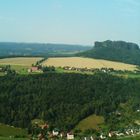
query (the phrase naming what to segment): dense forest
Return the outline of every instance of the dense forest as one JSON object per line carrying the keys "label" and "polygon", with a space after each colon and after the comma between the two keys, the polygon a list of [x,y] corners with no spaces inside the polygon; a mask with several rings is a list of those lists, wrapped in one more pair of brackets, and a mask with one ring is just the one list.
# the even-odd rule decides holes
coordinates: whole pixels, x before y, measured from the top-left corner
{"label": "dense forest", "polygon": [[73,128],[79,121],[88,116],[92,114],[102,115],[105,117],[110,113],[115,111],[120,103],[125,103],[130,99],[134,99],[133,103],[131,104],[134,109],[140,107],[139,98],[140,100],[140,79],[126,79],[119,77],[101,73],[97,73],[92,76],[91,75],[77,74],[72,73],[70,74],[47,73],[47,74],[25,76],[21,75],[17,75],[11,76],[9,75],[1,77],[0,78],[0,122],[3,123],[25,128],[30,128],[31,124],[31,120],[36,118],[45,120],[53,127],[57,127],[63,130],[68,130]]}
{"label": "dense forest", "polygon": [[85,51],[91,49],[91,47],[89,46],[75,45],[59,44],[52,44],[30,43],[12,43],[0,42],[0,57],[11,56],[46,56],[60,56],[64,55],[68,56],[78,52]]}
{"label": "dense forest", "polygon": [[83,52],[77,54],[77,56],[91,57],[92,58],[103,59],[115,61],[119,61],[121,62],[133,64],[140,65],[140,49],[138,45],[134,43],[130,43],[122,41],[114,41],[106,40],[108,41],[100,42],[95,42],[95,44],[93,48],[93,49]]}

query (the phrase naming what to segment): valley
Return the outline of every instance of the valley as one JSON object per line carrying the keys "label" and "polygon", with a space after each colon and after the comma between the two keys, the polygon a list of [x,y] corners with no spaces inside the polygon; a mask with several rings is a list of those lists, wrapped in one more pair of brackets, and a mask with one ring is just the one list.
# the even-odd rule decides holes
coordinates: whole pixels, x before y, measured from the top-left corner
{"label": "valley", "polygon": [[140,0],[0,0],[0,140],[140,140]]}
{"label": "valley", "polygon": [[[64,138],[67,138],[66,134],[71,132],[74,136],[76,140],[86,137],[102,138],[104,139],[108,138],[119,139],[139,139],[140,128],[139,127],[140,116],[139,111],[140,106],[139,101],[140,97],[139,96],[140,70],[139,65],[131,64],[125,62],[87,57],[83,56],[76,56],[77,54],[73,56],[52,56],[46,57],[42,56],[38,57],[32,56],[5,57],[0,60],[0,99],[1,103],[0,114],[0,122],[2,123],[0,126],[0,140],[25,140],[33,137],[36,140],[39,134],[44,135],[48,138],[57,138],[61,139],[61,133],[64,133]],[[54,130],[59,131],[57,136],[52,135]],[[32,123],[34,120],[36,123]]]}

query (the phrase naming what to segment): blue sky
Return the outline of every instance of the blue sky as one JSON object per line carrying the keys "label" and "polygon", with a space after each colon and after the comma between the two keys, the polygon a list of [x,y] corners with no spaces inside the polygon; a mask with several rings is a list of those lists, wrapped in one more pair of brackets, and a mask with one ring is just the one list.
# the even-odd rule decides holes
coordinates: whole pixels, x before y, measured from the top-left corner
{"label": "blue sky", "polygon": [[25,42],[33,42],[56,43],[66,43],[75,44],[92,45],[95,41],[112,40],[121,40],[138,43],[140,46],[140,0],[0,0],[0,41]]}

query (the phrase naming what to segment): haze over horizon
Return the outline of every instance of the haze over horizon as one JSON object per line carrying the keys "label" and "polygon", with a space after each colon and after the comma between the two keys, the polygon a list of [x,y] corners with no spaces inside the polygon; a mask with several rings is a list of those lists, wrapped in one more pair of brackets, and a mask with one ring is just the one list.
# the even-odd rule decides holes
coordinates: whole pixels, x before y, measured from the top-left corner
{"label": "haze over horizon", "polygon": [[114,40],[120,40],[137,43],[139,46],[140,44],[140,0],[75,0],[38,0],[11,0],[0,0],[0,42],[29,42],[52,43],[79,44],[86,45],[93,45],[95,41]]}

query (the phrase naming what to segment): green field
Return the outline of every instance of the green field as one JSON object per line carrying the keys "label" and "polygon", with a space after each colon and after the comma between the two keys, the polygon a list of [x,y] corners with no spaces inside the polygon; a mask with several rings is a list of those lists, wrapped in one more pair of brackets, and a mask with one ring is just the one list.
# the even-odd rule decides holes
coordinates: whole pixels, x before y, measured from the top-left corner
{"label": "green field", "polygon": [[[17,73],[22,74],[28,74],[28,69],[31,68],[32,64],[34,64],[38,61],[44,58],[40,57],[16,57],[14,58],[8,58],[0,59],[0,66],[3,66],[10,65],[12,70],[15,70]],[[4,74],[5,73],[0,73],[0,76],[3,76]]]}
{"label": "green field", "polygon": [[27,138],[18,138],[6,137],[0,137],[0,140],[30,140]]}
{"label": "green field", "polygon": [[0,72],[0,76],[4,76],[5,74],[2,72]]}
{"label": "green field", "polygon": [[88,129],[97,129],[98,130],[99,129],[99,125],[103,124],[104,122],[104,118],[101,116],[92,115],[88,117],[79,122],[79,124],[75,127],[75,131],[77,129],[79,129],[83,131],[84,131]]}
{"label": "green field", "polygon": [[23,129],[19,128],[16,128],[8,125],[0,124],[0,136],[3,137],[11,137],[9,136],[13,137],[11,136],[15,137],[13,136],[23,137],[27,136],[27,131]]}
{"label": "green field", "polygon": [[11,65],[11,69],[12,69],[21,74],[27,74],[28,72],[28,68],[29,70],[30,66],[23,66],[15,65]]}
{"label": "green field", "polygon": [[140,74],[124,74],[124,76],[126,76],[128,78],[140,78]]}
{"label": "green field", "polygon": [[[28,74],[28,69],[32,66],[28,66],[16,65],[10,65],[12,70],[15,70],[17,73],[22,74]],[[0,72],[0,76],[4,76],[5,74],[6,73]],[[0,66],[7,66],[5,65],[1,65],[0,63]]]}
{"label": "green field", "polygon": [[124,138],[126,137],[120,138],[117,140],[140,140],[140,136],[134,136],[132,137],[128,137]]}

